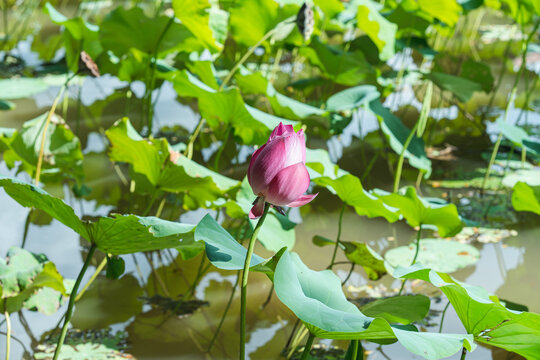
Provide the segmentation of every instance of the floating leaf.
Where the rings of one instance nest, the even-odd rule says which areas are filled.
[[[46,91],[48,87],[47,83],[43,79],[39,78],[33,78],[16,77],[8,79],[0,79],[0,99],[5,100],[24,98],[27,98],[39,93]]]
[[[419,252],[416,261],[428,267],[440,272],[451,273],[463,268],[474,264],[479,260],[480,256],[479,251],[473,246],[449,240],[435,239],[421,239]],[[407,246],[401,246],[388,250],[385,254],[385,259],[394,266],[407,266],[411,264],[416,250],[416,245],[412,244]]]
[[[353,304],[346,299],[341,289],[341,280],[329,270],[318,272],[311,270],[304,265],[296,253],[285,252],[278,263],[274,276],[274,284],[276,293],[279,299],[303,321],[313,335],[317,337],[335,339],[362,339],[387,343],[399,340],[402,345],[410,351],[427,359],[438,359],[452,355],[458,351],[464,346],[469,350],[473,350],[475,346],[470,335],[445,334],[417,332],[414,327],[410,327],[405,330],[391,325],[382,317],[374,318],[366,316]]]
[[[523,182],[518,182],[513,186],[512,200],[512,204],[515,210],[520,211],[526,211],[533,212],[540,215],[540,187],[532,187]]]

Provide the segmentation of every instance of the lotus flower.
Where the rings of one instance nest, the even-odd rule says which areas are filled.
[[[248,170],[248,180],[254,193],[257,197],[250,212],[249,216],[252,220],[259,217],[263,214],[265,201],[276,207],[286,206],[293,207],[298,207],[306,204],[313,200],[317,195],[304,195],[310,184],[310,178],[305,163],[306,154],[305,139],[303,130],[295,132],[292,125],[284,125],[280,123],[273,131],[267,142],[253,153]]]

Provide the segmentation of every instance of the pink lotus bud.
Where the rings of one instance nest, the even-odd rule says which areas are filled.
[[[275,206],[283,206],[298,207],[306,204],[313,200],[317,195],[303,195],[310,185],[310,178],[305,163],[306,151],[304,134],[302,130],[295,132],[292,125],[284,125],[280,123],[273,131],[269,138],[268,142],[253,153],[248,170],[248,180],[254,193],[257,197],[251,210],[249,216],[253,219],[261,216],[264,209],[264,203],[268,202]]]

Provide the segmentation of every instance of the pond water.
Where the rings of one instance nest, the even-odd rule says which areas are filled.
[[[79,330],[109,328],[114,332],[122,331],[127,338],[127,352],[139,359],[159,359],[172,358],[187,359],[206,358],[221,359],[234,358],[238,348],[239,304],[239,290],[235,294],[232,305],[210,354],[205,352],[226,306],[236,278],[235,272],[227,272],[210,267],[195,289],[195,299],[209,302],[193,314],[179,317],[144,303],[142,298],[164,293],[163,286],[172,297],[188,290],[188,284],[194,279],[201,260],[200,255],[188,261],[179,260],[174,250],[166,256],[151,255],[161,279],[156,279],[147,260],[143,255],[125,256],[126,274],[119,280],[110,280],[101,274],[76,306],[72,322]],[[540,298],[535,294],[540,278],[537,260],[540,256],[540,225],[534,217],[529,223],[515,228],[517,235],[496,243],[474,243],[480,252],[480,261],[453,274],[459,280],[484,287],[501,298],[528,306],[530,311],[540,312]],[[295,316],[273,295],[262,310],[271,289],[271,282],[261,274],[255,273],[250,276],[248,300],[248,334],[247,353],[251,359],[278,359],[295,323]],[[293,220],[301,222],[296,228],[296,251],[302,254],[305,264],[316,270],[324,270],[330,261],[331,251],[313,246],[311,240],[314,235],[321,235],[332,239],[336,237],[340,205],[329,194],[321,194],[310,210],[301,213],[296,209],[290,214]],[[73,231],[54,220],[46,225],[29,224],[24,248],[35,253],[45,252],[66,278],[76,278],[81,266],[86,244]],[[391,248],[412,243],[416,233],[403,223],[389,224],[382,220],[362,218],[350,211],[344,213],[342,240],[366,242],[382,255]],[[51,317],[24,310],[21,316],[13,316],[13,358],[30,355],[33,349],[60,320],[66,305]],[[85,79],[81,92],[89,109],[103,101],[108,102],[100,117],[99,126],[105,128],[121,116],[125,108],[122,99],[108,100],[113,89],[126,86],[112,77]],[[0,190],[0,225],[2,229],[0,249],[3,255],[11,245],[20,246],[23,241],[28,210],[20,206]],[[188,131],[192,131],[199,116],[188,106],[178,103],[169,85],[164,84],[156,108],[157,126],[181,124]],[[369,126],[369,118],[358,128],[358,116],[341,137],[330,139],[327,144],[331,154],[343,168],[357,168],[358,149],[350,146]],[[3,115],[2,127],[20,127],[21,123],[45,111],[59,89],[52,86],[47,92],[17,102],[17,110]],[[400,283],[386,277],[376,283],[367,280],[363,270],[355,269],[345,287],[347,295],[353,299],[377,292],[389,293],[398,290]],[[97,155],[106,151],[105,141],[98,131],[93,131],[88,115],[79,130],[86,157],[96,156],[89,170],[109,165],[106,157]],[[79,215],[105,215],[115,207],[93,201],[74,202],[67,187],[47,190],[66,198]],[[418,359],[398,344],[384,347],[383,352],[376,344],[363,342],[369,354],[367,359]],[[469,355],[468,359],[511,359],[520,357],[497,349],[493,350],[481,346]],[[465,329],[450,306],[444,321],[444,332],[463,333]],[[388,189],[390,176],[382,163],[375,166],[373,178],[379,179],[376,186]],[[442,165],[443,173],[464,164],[471,168],[483,166],[479,161],[459,158]],[[110,176],[94,180],[105,188],[113,189],[120,181],[112,171]],[[180,218],[183,222],[197,223],[207,211],[183,213]],[[440,196],[445,191],[423,184],[421,191],[430,196]],[[441,313],[434,313],[427,325],[430,331],[437,331]],[[333,268],[343,280],[348,276],[349,266],[339,265]],[[433,298],[432,309],[443,310],[447,301]],[[321,344],[346,348],[347,342],[320,340]],[[453,191],[462,201],[468,197],[465,188]],[[1,162],[0,173],[16,176]],[[91,277],[99,258],[86,274],[83,284]],[[78,93],[75,85],[70,92],[73,103]],[[260,246],[255,251],[262,255],[272,255]],[[413,282],[412,291],[419,285]],[[0,351],[5,344],[0,340]]]

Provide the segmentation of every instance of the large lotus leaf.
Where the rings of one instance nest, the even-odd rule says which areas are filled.
[[[337,196],[345,203],[354,207],[355,211],[361,216],[376,217],[383,217],[390,222],[394,222],[398,220],[400,215],[396,208],[386,204],[381,200],[364,190],[359,180],[355,175],[347,174],[339,178],[335,179],[328,177],[320,177],[313,179],[313,182],[321,186],[330,187],[334,190]]]
[[[41,175],[44,180],[57,180],[61,181],[67,178],[75,179],[79,181],[83,178],[83,170],[82,166],[83,156],[80,142],[62,118],[56,115],[52,115],[45,137]],[[21,130],[13,132],[0,134],[0,141],[10,149],[4,153],[4,159],[9,167],[14,167],[17,160],[22,162],[19,168],[24,170],[32,176],[35,174],[42,143],[44,129],[48,113],[45,113],[34,119],[25,122]]]
[[[527,358],[535,358],[540,352],[540,315],[534,313],[513,311],[504,307],[496,296],[490,294],[483,288],[459,282],[447,274],[434,271],[418,263],[408,268],[397,268],[393,275],[398,278],[419,279],[429,282],[442,290],[452,304],[466,330],[473,335],[476,341],[489,345],[498,347],[515,352]]]
[[[131,164],[135,172],[146,176],[152,185],[157,186],[162,167],[169,156],[168,146],[166,140],[146,140],[136,132],[128,119],[125,118],[116,122],[112,127],[107,130],[106,134],[112,145],[109,152],[109,156],[112,161],[126,162]]]
[[[7,99],[12,99],[27,98],[47,90],[48,85],[43,79],[39,78],[13,77],[13,78],[0,80],[0,99],[6,100]]]
[[[246,46],[251,46],[257,43],[265,34],[276,26],[280,22],[279,11],[279,4],[273,0],[253,0],[249,1],[238,2],[235,7],[229,9],[230,13],[230,24],[232,36],[236,42],[240,43]]]
[[[230,270],[239,270],[243,269],[245,258],[248,251],[239,243],[222,227],[209,215],[206,215],[198,224],[195,231],[195,241],[204,241],[206,245],[206,255],[213,265],[221,269]],[[251,259],[251,267],[252,267],[267,261],[254,253]]]
[[[327,177],[334,180],[347,174],[349,174],[347,171],[340,169],[338,165],[332,162],[329,155],[327,150],[321,149],[312,149],[306,148],[306,164],[311,180],[321,177]],[[333,192],[333,189],[329,189],[329,190]]]
[[[158,139],[146,140],[138,134],[127,119],[122,119],[107,131],[107,135],[112,145],[109,154],[110,160],[126,162],[132,165],[135,172],[144,175],[153,186],[166,192],[186,192],[185,207],[192,208],[206,205],[206,201],[214,201],[224,193],[238,186],[238,181],[231,179],[212,171],[181,155],[178,156],[174,163],[170,159],[169,145],[166,139]]]
[[[251,106],[245,104],[245,106],[250,115],[259,122],[263,124],[270,130],[272,130],[281,123],[285,125],[293,125],[293,126],[297,124],[297,122],[286,119],[273,115],[267,113]]]
[[[227,27],[228,13],[220,9],[217,2],[205,0],[173,0],[172,4],[176,17],[210,50],[214,52],[222,49],[227,36]]]
[[[462,268],[472,265],[477,262],[480,256],[479,251],[473,246],[455,241],[438,239],[421,239],[419,252],[416,262],[420,263],[437,271],[448,273],[454,272]],[[416,244],[409,244],[411,245],[397,247],[389,250],[385,254],[385,259],[394,266],[407,266],[411,264],[416,250]]]
[[[526,211],[533,212],[540,215],[540,187],[532,187],[523,182],[517,182],[513,188],[512,199],[512,204],[515,210],[520,211]]]
[[[311,270],[304,265],[296,253],[285,252],[281,257],[275,271],[274,278],[274,286],[278,298],[304,322],[312,334],[318,337],[336,339],[362,339],[386,343],[392,342],[398,339],[404,347],[410,351],[427,359],[438,359],[452,355],[458,351],[464,346],[469,350],[473,350],[475,346],[470,335],[463,335],[417,332],[413,330],[403,330],[390,325],[383,317],[375,318],[366,316],[353,304],[347,300],[341,289],[341,281],[335,274],[328,270],[319,272]],[[423,346],[418,345],[421,340]]]
[[[429,0],[419,0],[418,2],[420,9],[432,16],[445,23],[452,27],[456,24],[458,20],[461,13],[462,9],[457,0],[440,0],[436,2]]]
[[[363,106],[380,97],[380,95],[375,86],[369,85],[360,85],[344,90],[333,95],[326,101],[326,109],[330,111],[342,111],[355,109]]]
[[[169,248],[174,248],[191,247],[194,243],[193,233],[196,225],[185,224],[164,220],[154,217],[141,217],[134,215],[119,215],[117,214],[112,217],[103,217],[93,224],[92,229],[92,237],[94,242],[102,252],[117,255],[157,250]]]
[[[191,33],[186,26],[170,19],[168,16],[162,15],[155,17],[148,17],[139,6],[128,9],[120,6],[107,14],[100,26],[99,36],[103,47],[118,56],[128,53],[131,48],[135,48],[148,54],[153,54],[156,52],[159,54],[174,51],[195,51],[201,48]],[[170,25],[168,23],[172,21]]]
[[[340,246],[343,250],[347,258],[353,263],[363,267],[370,280],[377,280],[387,273],[386,265],[384,259],[368,245],[364,243],[356,242],[340,241]],[[313,238],[313,243],[318,246],[335,245],[336,242],[318,235]]]
[[[7,194],[21,205],[27,207],[40,209],[49,215],[62,223],[72,229],[82,237],[88,240],[90,239],[86,225],[78,218],[73,209],[62,201],[62,200],[52,196],[42,189],[34,185],[18,179],[0,176],[0,186],[3,187]]]
[[[365,32],[378,48],[380,59],[384,61],[389,59],[394,55],[395,51],[394,47],[397,29],[397,25],[389,21],[379,13],[378,9],[380,5],[374,1],[368,0],[361,0],[354,2],[358,5],[356,18],[358,27]]]
[[[263,143],[267,140],[270,130],[266,124],[257,120],[248,110],[237,88],[230,88],[224,91],[218,92],[202,82],[190,73],[186,71],[172,71],[161,75],[161,76],[173,83],[174,88],[178,94],[183,97],[192,97],[197,98],[200,112],[202,117],[205,118],[209,125],[214,128],[218,128],[226,124],[231,124],[234,128],[234,134],[242,139],[244,144],[254,145]]]
[[[392,323],[399,323],[407,325],[413,322],[420,321],[426,317],[429,311],[431,301],[427,296],[418,294],[417,295],[397,296],[386,298],[376,300],[360,307],[361,312],[370,317],[381,317]]]
[[[526,131],[518,126],[509,123],[505,121],[503,117],[498,117],[497,124],[501,133],[516,146],[524,148],[529,152],[540,156],[540,140],[536,138],[529,136]]]
[[[364,54],[360,51],[346,52],[342,50],[323,43],[316,37],[314,37],[309,47],[301,47],[300,54],[306,57],[311,64],[319,68],[322,72],[324,76],[341,85],[355,86],[368,80],[373,80],[374,75],[374,71],[371,66],[366,60]]]
[[[432,81],[440,88],[451,92],[459,99],[463,102],[467,101],[472,97],[473,93],[478,91],[482,91],[482,85],[478,83],[462,77],[457,76],[444,73],[437,72],[433,72],[425,76]]]
[[[431,225],[436,226],[441,237],[447,237],[455,235],[462,229],[463,225],[455,205],[451,204],[442,205],[428,201],[418,196],[414,187],[409,186],[403,189],[398,193],[388,193],[378,189],[373,193],[386,204],[392,207],[399,209],[402,215],[407,221],[409,225],[415,227],[421,225]]]
[[[382,131],[384,132],[388,139],[391,147],[398,155],[402,152],[411,130],[406,127],[400,119],[383,106],[379,100],[373,100],[369,106],[371,111],[378,117]],[[431,162],[426,155],[422,139],[415,136],[413,137],[404,153],[405,158],[409,159],[409,164],[414,167],[422,170],[426,173],[425,177],[429,177],[431,173]]]
[[[37,291],[46,287],[51,288],[65,294],[65,290],[62,277],[58,272],[54,264],[48,261],[44,255],[35,255],[21,248],[11,247],[8,251],[5,260],[0,258],[0,293],[1,295],[0,308],[2,312],[6,311],[10,313],[18,311],[24,307],[27,300]],[[31,303],[28,308],[34,307]]]

